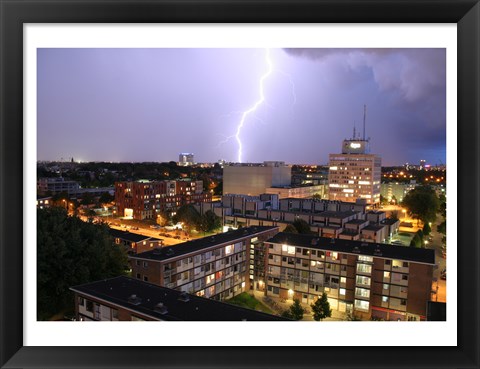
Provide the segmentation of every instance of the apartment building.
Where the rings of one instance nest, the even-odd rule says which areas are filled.
[[[250,280],[254,278],[250,276],[249,270],[254,270],[253,259],[250,261],[250,255],[254,253],[255,244],[261,243],[275,235],[279,231],[278,227],[249,227],[190,241],[172,246],[145,252],[130,257],[133,277],[139,280],[217,300],[224,300],[250,289]]]
[[[380,201],[381,163],[380,156],[369,153],[369,140],[351,139],[343,141],[342,150],[342,154],[329,154],[329,174],[328,178],[329,188],[329,199],[347,202],[354,202],[358,199],[363,199],[368,205],[377,205]]]
[[[267,295],[285,299],[297,298],[304,303],[311,303],[324,292],[327,294],[331,308],[343,312],[352,313],[364,320],[374,319],[393,320],[425,320],[427,313],[427,303],[430,299],[435,255],[434,250],[413,248],[348,240],[318,237],[314,235],[291,234],[281,232],[265,242],[266,266],[266,279],[259,280],[254,279],[255,287],[264,290]]]
[[[402,202],[407,193],[414,189],[417,185],[415,181],[410,181],[410,183],[401,183],[395,182],[381,183],[380,190],[381,195],[389,202],[395,200],[397,204]]]
[[[287,226],[299,218],[305,221],[310,225],[311,231],[322,237],[330,237],[379,243],[384,242],[398,232],[400,221],[395,219],[386,219],[386,212],[374,210],[366,211],[368,205],[361,201],[353,203],[327,200],[291,198],[279,199],[277,195],[262,194],[258,196],[235,195],[231,194],[222,196],[222,202],[197,204],[196,208],[201,214],[210,209],[223,220],[224,229],[253,226],[278,226],[282,232]]]
[[[161,212],[174,213],[181,205],[203,202],[208,202],[212,200],[211,192],[203,192],[203,181],[188,180],[168,181],[153,181],[143,180],[132,182],[115,182],[115,199],[119,215],[130,217],[141,220],[146,219],[155,219]]]
[[[55,177],[51,178],[41,178],[37,180],[37,193],[42,194],[48,193],[55,194],[64,192],[70,195],[77,192],[81,188],[78,182],[66,179],[62,177]]]
[[[203,298],[180,291],[158,286],[123,276],[99,281],[69,288],[74,292],[76,321],[286,321],[287,319],[249,309],[243,308],[225,303]]]

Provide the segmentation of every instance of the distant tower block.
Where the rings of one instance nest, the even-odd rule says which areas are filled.
[[[181,166],[190,166],[194,164],[194,154],[192,153],[180,153],[179,156],[179,160],[178,165]]]
[[[364,114],[363,137],[362,139],[355,137],[356,131],[354,127],[354,137],[343,141],[341,154],[329,154],[329,200],[334,200],[348,202],[364,201],[368,204],[377,205],[380,201],[381,161],[380,155],[370,154],[370,144],[369,139],[365,139],[366,106],[364,106]]]

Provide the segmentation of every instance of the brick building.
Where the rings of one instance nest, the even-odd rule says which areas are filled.
[[[140,280],[202,296],[219,300],[224,300],[250,289],[250,269],[252,272],[253,281],[254,259],[250,257],[256,245],[263,242],[272,237],[278,232],[278,227],[248,227],[195,240],[138,254],[130,257],[133,277]]]
[[[312,303],[323,291],[327,293],[331,308],[343,312],[350,312],[363,319],[406,320],[425,320],[427,303],[430,299],[435,255],[433,250],[319,237],[312,235],[279,233],[266,242],[264,251],[267,261],[266,280],[257,281],[259,286],[263,285],[266,295],[287,299],[297,298],[304,303]]]
[[[130,216],[138,220],[149,219],[155,219],[161,212],[174,213],[181,205],[212,201],[211,193],[207,192],[203,192],[203,182],[190,180],[165,181],[151,181],[143,180],[132,182],[115,182],[115,200],[119,216]]]

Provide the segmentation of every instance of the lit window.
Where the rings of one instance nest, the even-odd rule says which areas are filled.
[[[390,272],[386,271],[384,271],[383,277],[389,279],[390,277]]]
[[[341,296],[342,295],[345,295],[346,294],[346,290],[344,288],[340,288],[339,292]]]
[[[388,302],[389,299],[388,296],[382,296],[382,302]]]
[[[373,262],[373,257],[360,255],[358,258],[360,261]]]
[[[369,302],[367,301],[359,300],[355,300],[355,304],[354,304],[356,309],[361,310],[368,311],[369,309]]]
[[[346,283],[346,277],[341,277],[340,279],[340,283]]]

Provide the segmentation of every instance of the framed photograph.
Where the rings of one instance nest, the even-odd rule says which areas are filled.
[[[130,367],[134,368],[219,367],[293,367],[478,368],[479,292],[478,176],[479,172],[480,6],[476,0],[415,2],[321,1],[196,2],[140,1],[45,1],[25,2],[1,0],[1,50],[0,263],[0,364],[1,368],[36,367]],[[56,160],[48,147],[89,147],[92,157],[74,157],[78,160],[95,161],[95,148],[115,139],[118,146],[142,141],[144,133],[125,126],[120,116],[130,114],[127,106],[110,106],[121,126],[81,123],[90,116],[81,110],[85,95],[102,105],[107,94],[117,94],[122,88],[142,90],[154,86],[149,93],[170,102],[161,109],[172,108],[172,115],[164,114],[159,125],[193,106],[181,107],[180,100],[198,101],[198,112],[214,105],[206,101],[215,99],[221,107],[207,118],[198,113],[183,118],[200,122],[188,128],[193,133],[186,143],[195,149],[203,133],[202,144],[210,148],[209,163],[215,155],[237,163],[271,160],[305,162],[320,150],[321,140],[314,137],[316,119],[347,121],[350,117],[342,107],[360,103],[356,122],[328,125],[317,133],[339,144],[354,128],[352,137],[343,141],[342,155],[368,154],[369,128],[385,138],[391,126],[369,125],[367,102],[395,106],[400,116],[403,101],[416,106],[432,129],[420,129],[411,113],[395,121],[413,141],[428,143],[438,140],[440,151],[433,150],[427,162],[448,166],[449,228],[449,283],[446,279],[445,261],[434,263],[427,252],[404,256],[413,262],[439,276],[436,292],[426,282],[427,313],[401,312],[402,298],[396,311],[387,295],[373,312],[363,294],[371,291],[360,286],[371,278],[356,280],[351,306],[333,299],[336,314],[366,311],[365,320],[390,320],[386,322],[267,322],[200,321],[192,322],[107,322],[47,321],[39,316],[37,240],[35,206],[37,160]],[[204,86],[222,82],[216,93],[187,83],[191,90],[157,88],[170,77],[168,72],[157,78],[147,72],[157,66],[186,80],[196,78]],[[131,162],[172,160],[159,153],[170,144],[159,140],[150,157],[101,157],[103,161]],[[297,156],[283,157],[284,148],[265,145],[262,136],[278,143],[281,135],[301,138],[289,146]],[[73,108],[79,116],[62,128],[45,108],[48,104],[60,106],[69,120]],[[228,102],[241,94],[239,84],[256,85],[258,98],[250,102],[248,94],[237,109]],[[145,66],[143,78],[122,87],[117,78],[126,69]],[[294,295],[308,305],[320,297],[286,289],[272,301],[293,300]],[[277,294],[274,283],[251,276],[245,288]],[[394,163],[395,140],[377,140],[372,145],[380,147],[387,163]],[[371,249],[375,257],[416,240],[397,237],[389,250]],[[365,94],[371,94],[378,91],[399,90],[389,101],[380,95],[357,102]],[[346,235],[331,249],[352,254],[361,251],[344,249],[351,246]],[[314,99],[328,96],[326,90],[338,103],[338,111]],[[288,253],[287,241],[268,234],[268,241]],[[315,83],[310,79],[321,60],[327,73]],[[92,80],[88,67],[93,60],[103,65]],[[129,91],[128,97],[138,110],[147,104]],[[243,125],[246,118],[256,109],[263,110],[255,115],[256,126]],[[76,302],[94,291],[75,287]],[[338,79],[331,78],[340,67],[355,72]],[[142,320],[139,315],[121,319],[109,309],[110,320]],[[144,52],[154,64],[132,63]],[[344,282],[330,279],[320,284],[337,289]],[[242,64],[245,74],[232,76],[234,63]],[[274,88],[264,90],[264,82],[274,73]],[[435,317],[434,307],[446,308],[446,318]],[[349,190],[336,192],[333,185],[331,190],[348,203]],[[83,313],[81,320],[96,317],[92,306]],[[138,283],[149,282],[150,274],[136,273]],[[194,162],[193,154],[182,154],[178,162]],[[308,115],[297,114],[309,104],[317,107]],[[383,243],[376,230],[371,224],[373,243]],[[128,140],[122,141],[116,130],[130,131]],[[241,139],[248,133],[258,133],[249,143]],[[215,292],[206,288],[195,294],[200,297]],[[338,170],[331,154],[328,171]],[[446,284],[449,304],[441,306],[433,302],[445,301]],[[335,260],[339,253],[327,251],[325,257]],[[62,99],[76,88],[76,99]],[[218,251],[229,254],[237,250],[229,246]],[[126,63],[122,66],[111,62],[120,56]],[[283,91],[276,100],[267,95],[275,91]],[[266,122],[283,122],[287,122],[284,129]],[[313,238],[304,251],[316,250]],[[203,68],[196,69],[186,61],[190,58]],[[164,305],[154,307],[157,314],[164,314]],[[404,153],[399,161],[417,157]],[[64,135],[48,141],[65,127]],[[75,136],[75,140],[62,143],[66,136]],[[424,181],[447,181],[432,176]],[[318,236],[337,238],[318,230]],[[301,130],[312,130],[312,135],[297,133]],[[123,214],[135,210],[115,208]],[[142,271],[148,263],[138,260]],[[216,273],[205,278],[224,278]],[[404,263],[393,267],[409,269]],[[170,131],[172,142],[179,139]],[[85,103],[83,110],[95,108]],[[147,112],[141,119],[152,119]],[[96,79],[99,85],[87,85]],[[265,165],[282,166],[281,162]]]

